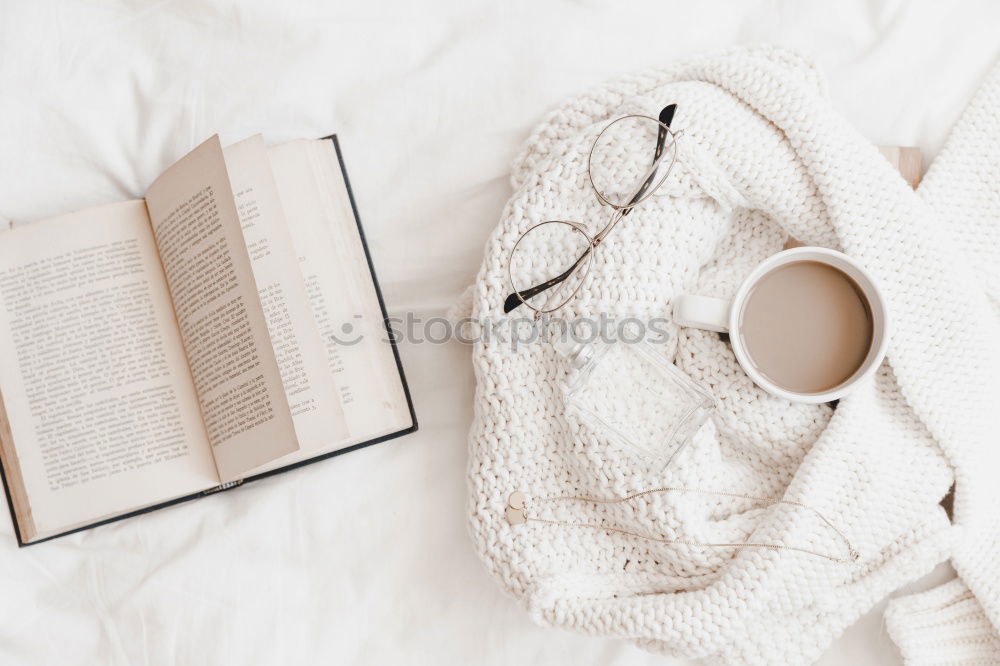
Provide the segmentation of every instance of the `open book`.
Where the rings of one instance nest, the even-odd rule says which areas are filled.
[[[0,231],[0,455],[8,498],[21,545],[235,485],[253,478],[415,430],[416,420],[335,140],[298,140],[268,148],[259,135],[223,149],[216,135],[164,172],[148,189],[145,199],[108,205]]]

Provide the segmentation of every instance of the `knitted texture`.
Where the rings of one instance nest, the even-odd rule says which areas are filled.
[[[845,251],[866,266],[884,290],[893,325],[888,358],[876,375],[836,406],[791,404],[759,390],[740,369],[728,344],[715,333],[674,327],[660,351],[716,397],[718,411],[670,469],[656,476],[565,408],[562,390],[570,369],[545,341],[516,346],[495,337],[481,340],[472,348],[477,385],[469,467],[471,533],[487,569],[541,623],[633,641],[651,650],[731,665],[812,663],[841,631],[885,595],[946,559],[966,526],[981,529],[977,509],[997,495],[975,468],[958,472],[955,529],[938,503],[955,480],[953,457],[986,463],[992,434],[1000,433],[996,311],[957,241],[868,141],[832,112],[819,76],[807,62],[787,52],[757,48],[692,61],[616,81],[564,104],[536,129],[512,168],[513,194],[488,244],[472,295],[472,314],[480,320],[511,323],[519,314],[503,315],[508,257],[521,232],[546,219],[578,220],[595,232],[608,217],[588,186],[587,157],[595,136],[609,120],[631,112],[655,116],[665,103],[679,104],[673,127],[682,131],[678,165],[663,189],[624,219],[597,251],[588,280],[560,317],[669,317],[675,297],[686,292],[727,298],[756,264],[781,249],[786,237]],[[842,531],[861,555],[855,563],[840,563],[792,551],[681,546],[641,539],[617,531],[535,522],[511,526],[504,517],[511,492],[522,491],[530,514],[557,521],[602,525],[656,537],[697,542],[751,542],[804,547],[842,556],[843,546],[811,513],[800,508],[684,493],[657,493],[619,504],[545,501],[560,496],[616,498],[664,485],[798,501],[819,512]]]
[[[946,584],[939,590],[891,601],[886,618],[890,632],[909,664],[1000,664],[1000,528],[1000,495],[995,491],[1000,465],[1000,449],[994,436],[993,441],[948,439],[941,442],[955,469],[957,484],[955,523],[964,527],[957,535],[952,562],[962,580]],[[1000,67],[996,67],[978,91],[953,130],[939,156],[934,160],[918,192],[959,245],[964,260],[973,270],[993,309],[982,312],[983,319],[996,319],[1000,302],[1000,262],[996,261],[1000,241],[1000,123]]]
[[[893,600],[886,612],[885,623],[890,635],[899,647],[907,666],[941,666],[946,664],[991,666],[1000,663],[1000,637],[989,621],[981,605],[962,581],[957,579],[926,592]]]

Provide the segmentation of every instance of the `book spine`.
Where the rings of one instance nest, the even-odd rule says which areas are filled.
[[[201,493],[203,496],[212,494],[230,489],[242,485],[244,481],[241,479],[239,480],[233,481],[225,483],[213,488],[206,490]]]

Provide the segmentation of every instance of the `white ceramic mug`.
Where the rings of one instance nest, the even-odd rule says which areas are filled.
[[[743,369],[756,384],[773,395],[797,402],[822,403],[839,399],[873,374],[884,358],[888,342],[888,314],[882,294],[871,276],[855,261],[843,253],[821,247],[798,247],[775,254],[757,266],[742,283],[731,300],[689,295],[680,296],[674,304],[674,321],[682,326],[729,333],[732,347],[736,357]],[[818,393],[800,393],[786,389],[769,380],[751,361],[739,328],[743,309],[751,292],[762,277],[782,265],[801,261],[812,261],[827,264],[839,270],[851,278],[862,292],[870,307],[872,319],[872,341],[867,355],[862,363],[848,379],[829,390]]]

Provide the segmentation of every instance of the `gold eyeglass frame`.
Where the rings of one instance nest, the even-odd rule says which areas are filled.
[[[554,219],[537,223],[521,234],[511,251],[507,261],[507,273],[512,293],[505,299],[504,312],[509,313],[521,305],[525,305],[533,311],[536,318],[542,315],[553,313],[566,305],[576,296],[588,276],[593,263],[594,252],[618,223],[632,210],[649,199],[664,183],[674,168],[678,155],[678,137],[684,132],[672,130],[669,125],[677,105],[672,104],[662,109],[659,119],[642,114],[630,114],[617,118],[604,127],[596,138],[588,156],[588,177],[592,188],[602,206],[609,206],[613,209],[611,217],[605,226],[592,237],[581,222]],[[659,126],[653,160],[636,191],[625,204],[617,204],[598,188],[594,180],[593,167],[594,156],[602,137],[617,124],[632,119],[646,119]],[[560,275],[530,288],[519,291],[513,278],[513,259],[520,245],[531,232],[549,224],[565,224],[576,233],[580,233],[586,241],[586,248],[574,264]],[[584,272],[568,295],[555,306],[547,306],[566,287],[568,279],[582,268]],[[549,295],[542,307],[537,307],[527,301],[531,298],[554,287],[555,291]],[[668,166],[654,186],[653,181],[668,149],[670,154]]]

